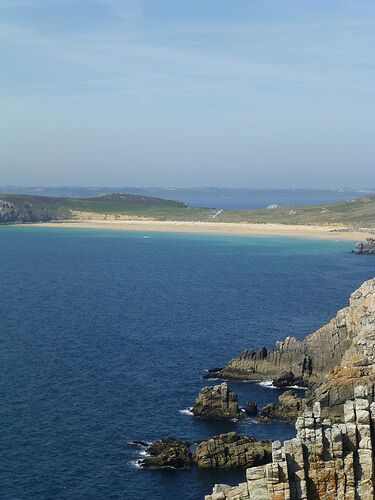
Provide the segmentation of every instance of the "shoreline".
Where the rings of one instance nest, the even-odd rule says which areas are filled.
[[[176,221],[131,220],[78,220],[76,221],[65,221],[45,222],[26,224],[17,224],[17,226],[28,227],[64,228],[69,229],[107,229],[123,231],[168,232],[208,234],[233,235],[254,236],[278,236],[311,238],[329,240],[363,241],[366,238],[375,235],[369,232],[351,231],[345,227],[329,226],[287,225],[275,223],[260,224],[250,223],[202,222]]]

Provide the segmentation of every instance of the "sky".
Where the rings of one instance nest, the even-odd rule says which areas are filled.
[[[366,188],[375,186],[375,2],[371,0],[6,0],[0,0],[0,185],[164,186],[275,187],[346,187]]]

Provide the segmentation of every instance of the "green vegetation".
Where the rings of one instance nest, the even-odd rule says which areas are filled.
[[[90,198],[73,198],[4,194],[0,194],[0,222],[5,223],[46,221],[53,220],[72,219],[75,212],[88,212],[113,218],[125,216],[144,217],[160,220],[221,222],[246,223],[269,223],[323,225],[327,224],[357,227],[375,227],[375,195],[367,196],[354,200],[327,205],[296,207],[278,207],[266,209],[222,211],[221,213],[214,209],[202,208],[190,208],[180,202],[152,197],[124,194],[107,194],[102,196]]]
[[[262,209],[243,211],[227,211],[215,220],[219,220],[227,222],[270,223],[310,225],[340,225],[370,227],[375,227],[375,195],[361,197],[358,199],[326,205],[321,205],[298,207],[284,207],[269,209]]]

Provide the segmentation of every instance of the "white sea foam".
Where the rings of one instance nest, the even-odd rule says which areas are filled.
[[[291,385],[280,388],[273,385],[271,380],[267,381],[264,381],[258,382],[258,386],[259,384],[260,386],[272,389],[292,389],[305,390],[308,388],[301,386],[295,385]]]
[[[147,451],[143,450],[139,452],[139,455],[143,457],[149,457],[151,456]]]
[[[129,462],[130,465],[134,467],[139,469],[142,468],[142,467],[139,462],[141,461],[138,460],[133,460]]]
[[[192,410],[192,408],[189,408],[185,409],[179,410],[179,413],[184,414],[182,415],[194,416],[191,410]]]
[[[260,386],[272,389],[276,389],[278,388],[273,385],[271,380],[267,380],[269,381],[264,381],[258,382],[258,386],[259,384]]]

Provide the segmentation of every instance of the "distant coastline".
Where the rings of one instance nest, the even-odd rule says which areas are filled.
[[[106,229],[123,231],[197,233],[231,235],[243,235],[299,237],[329,240],[337,240],[358,241],[374,235],[369,232],[365,231],[352,230],[344,226],[322,225],[294,225],[271,223],[262,224],[248,223],[207,222],[173,221],[133,220],[87,220],[46,222],[30,224],[19,224],[16,226],[77,229]]]

